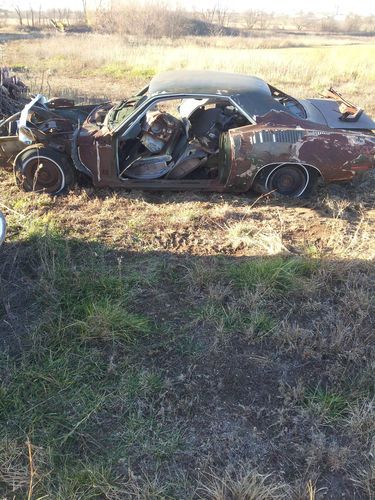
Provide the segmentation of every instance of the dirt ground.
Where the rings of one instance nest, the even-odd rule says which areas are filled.
[[[66,196],[53,198],[17,192],[11,173],[1,171],[2,202],[9,224],[7,241],[1,250],[2,292],[1,339],[9,357],[3,360],[3,416],[8,418],[25,405],[32,405],[31,420],[19,415],[14,421],[32,436],[35,454],[52,448],[53,454],[36,465],[39,477],[34,491],[62,498],[136,498],[372,498],[373,370],[374,216],[374,178],[369,175],[352,184],[321,187],[309,200],[258,199],[253,195],[177,194],[111,191],[78,187]],[[131,280],[125,307],[133,314],[144,317],[152,326],[145,339],[123,343],[116,336],[118,318],[111,319],[111,327],[95,319],[101,330],[84,341],[85,363],[98,355],[112,379],[106,390],[116,393],[90,410],[90,402],[74,401],[86,409],[74,416],[70,397],[58,398],[55,404],[68,421],[49,432],[53,412],[46,397],[56,397],[55,389],[44,384],[42,397],[37,385],[19,388],[8,359],[20,364],[27,381],[35,355],[50,378],[58,377],[43,366],[55,351],[52,345],[41,355],[41,331],[59,330],[66,322],[73,336],[78,335],[74,322],[85,321],[89,332],[94,328],[89,317],[63,308],[67,292],[79,304],[87,285],[80,273],[91,275],[94,283],[109,272]],[[2,449],[8,462],[17,463],[18,486],[1,468],[5,496],[28,485],[20,434],[9,424],[5,439],[17,442],[19,463]],[[85,468],[79,477],[69,480],[55,469],[63,452],[65,468],[70,471],[72,455]],[[103,481],[95,488],[86,477],[88,468],[111,463]],[[121,395],[124,373],[155,379],[149,388],[145,380]],[[78,434],[64,439],[64,448],[52,443],[55,436],[83,420]],[[7,392],[16,386],[17,397],[27,398],[22,404]],[[115,298],[106,290],[105,312]],[[78,288],[58,282],[61,273]],[[65,270],[57,272],[61,250]],[[87,371],[101,380],[96,370],[86,366]],[[37,411],[40,406],[46,410],[42,418]],[[101,299],[100,284],[94,298]],[[41,419],[41,429],[32,427]],[[114,329],[107,339],[106,328]]]

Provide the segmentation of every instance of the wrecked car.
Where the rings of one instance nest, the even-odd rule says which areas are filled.
[[[260,193],[274,192],[293,197],[299,197],[307,193],[319,177],[325,182],[350,180],[359,173],[375,167],[375,122],[359,108],[347,101],[332,88],[324,98],[298,100],[257,77],[210,71],[173,71],[160,74],[135,96],[116,104],[77,106],[72,101],[61,99],[49,101],[39,95],[17,115],[0,123],[0,130],[8,130],[7,135],[0,138],[3,162],[13,164],[17,183],[22,189],[58,194],[68,189],[78,173],[90,178],[94,186],[163,190],[192,190],[245,192],[252,189]]]

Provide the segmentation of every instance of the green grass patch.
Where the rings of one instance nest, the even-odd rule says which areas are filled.
[[[11,234],[14,241],[27,240],[32,244],[37,240],[43,239],[44,240],[39,242],[44,244],[48,240],[59,238],[62,236],[58,225],[51,215],[43,215],[36,219],[26,213],[33,209],[31,205],[28,201],[21,199],[15,202],[12,208],[16,213],[12,213],[7,218],[7,222],[8,232]]]
[[[238,307],[234,304],[230,306],[226,306],[209,302],[199,311],[199,317],[213,326],[216,332],[220,332],[226,336],[234,334],[242,334],[251,338],[259,338],[270,333],[276,327],[276,321],[264,311],[257,311],[259,310],[249,311]]]
[[[277,324],[274,318],[264,312],[257,312],[252,317],[252,322],[255,333],[261,336],[268,334],[274,330]]]
[[[251,259],[228,266],[226,273],[234,286],[240,289],[248,289],[252,290],[261,287],[271,292],[278,293],[287,292],[297,288],[303,278],[309,277],[317,268],[318,262],[312,259],[279,257],[269,258],[261,258]]]
[[[178,354],[185,356],[196,357],[204,351],[204,347],[202,343],[197,339],[191,336],[190,332],[189,334],[182,337],[176,337],[175,349]]]
[[[147,79],[151,79],[156,73],[155,69],[151,68],[133,67],[130,72],[131,76]]]
[[[13,495],[13,488],[22,495],[29,485],[26,438],[43,457],[38,465],[38,481],[35,486],[34,495],[52,498],[91,498],[108,497],[116,491],[116,475],[114,470],[122,460],[129,464],[147,454],[150,460],[157,462],[167,459],[177,450],[181,443],[180,431],[168,428],[159,417],[161,393],[166,389],[163,374],[155,370],[145,370],[137,361],[135,346],[157,331],[147,314],[136,311],[137,297],[153,287],[158,278],[159,268],[152,259],[148,262],[122,262],[98,244],[72,240],[65,236],[51,218],[41,218],[37,222],[29,221],[18,244],[26,245],[33,277],[36,282],[34,303],[38,314],[33,324],[29,324],[29,336],[24,350],[17,359],[8,357],[4,352],[0,358],[0,421],[4,423],[0,428],[0,456],[4,463],[18,463],[18,473],[6,477],[5,482],[0,479],[0,490]],[[17,456],[5,445],[13,442],[18,451]]]
[[[109,63],[102,67],[97,70],[96,69],[96,74],[100,74],[104,76],[119,79],[127,77],[131,71],[131,68],[127,65],[123,63]]]
[[[349,400],[342,394],[338,393],[321,388],[307,391],[304,400],[304,405],[313,412],[321,416],[326,422],[333,422],[345,416],[349,406]]]
[[[53,490],[53,496],[56,500],[77,499],[89,499],[108,498],[112,494],[113,496],[117,495],[117,486],[111,467],[103,465],[98,466],[86,465],[79,463],[76,467],[64,467],[58,476],[58,486],[57,490]]]
[[[148,79],[152,78],[157,72],[152,68],[144,67],[132,67],[124,63],[120,62],[112,62],[114,63],[109,63],[97,69],[93,70],[95,75],[99,75],[111,78],[118,79],[123,79],[129,77],[134,77]]]
[[[108,300],[100,300],[90,304],[87,309],[85,321],[82,321],[82,336],[84,340],[106,340],[124,342],[128,344],[134,343],[138,336],[146,334],[150,332],[150,322],[144,317],[124,310],[124,305],[120,302],[112,302]]]
[[[52,207],[55,203],[54,199],[50,196],[46,194],[38,194],[36,198],[26,197],[22,197],[15,199],[12,205],[13,210],[17,211],[26,212],[30,210],[35,207]]]

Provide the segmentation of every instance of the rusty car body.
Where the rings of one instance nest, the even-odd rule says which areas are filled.
[[[11,133],[0,139],[3,162],[12,163],[18,184],[24,189],[59,194],[74,182],[74,174],[78,172],[90,178],[94,186],[163,190],[192,190],[245,192],[252,189],[261,193],[274,192],[294,197],[305,195],[319,177],[328,182],[350,180],[358,173],[375,167],[375,121],[331,88],[326,98],[298,100],[256,77],[244,75],[209,71],[173,71],[160,74],[135,96],[116,104],[106,103],[98,105],[76,106],[72,101],[61,99],[49,101],[39,95],[16,116],[0,123],[0,131],[7,127]]]

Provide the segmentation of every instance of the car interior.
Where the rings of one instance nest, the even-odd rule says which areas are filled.
[[[164,178],[169,179],[213,179],[219,176],[218,162],[220,136],[230,129],[239,127],[249,124],[248,119],[227,99],[217,98],[160,100],[157,104],[148,109],[146,113],[131,127],[120,136],[118,142],[118,167],[119,177],[123,179],[142,179],[147,180]]]

